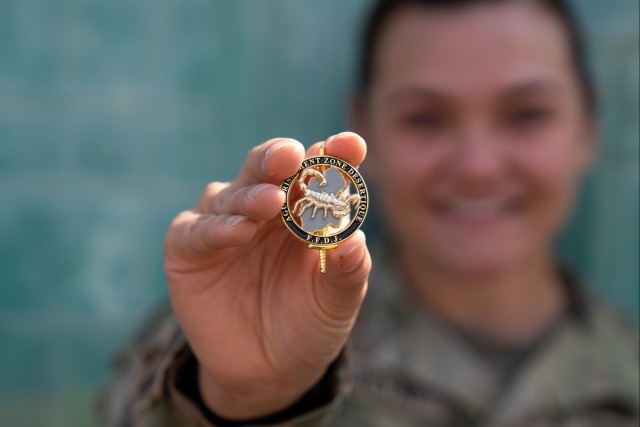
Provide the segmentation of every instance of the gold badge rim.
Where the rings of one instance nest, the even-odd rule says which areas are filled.
[[[330,249],[352,237],[355,232],[362,227],[368,213],[369,207],[369,193],[363,175],[352,165],[343,159],[323,154],[305,158],[302,164],[295,174],[284,180],[280,187],[285,193],[285,201],[281,209],[280,215],[283,222],[286,227],[295,237],[304,242],[309,244],[310,247],[318,249]],[[306,169],[321,166],[333,166],[340,170],[349,180],[357,192],[352,194],[361,194],[361,200],[353,217],[347,226],[337,233],[325,236],[310,232],[299,226],[294,220],[289,207],[289,192],[298,176]],[[312,160],[320,161],[322,159],[336,160],[336,164],[316,164],[304,167],[305,162]],[[350,175],[348,170],[341,166],[342,163],[354,171],[354,177]],[[362,190],[359,190],[355,178],[359,178],[362,184]],[[304,237],[298,234],[296,230],[292,229],[291,224],[302,233],[304,233]],[[365,206],[361,215],[358,214],[363,204]],[[287,222],[286,217],[292,218]],[[362,194],[364,197],[364,204],[363,201]]]

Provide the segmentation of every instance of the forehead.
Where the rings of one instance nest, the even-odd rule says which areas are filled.
[[[373,91],[386,92],[398,90],[408,86],[422,86],[452,94],[459,93],[470,94],[503,89],[509,86],[514,86],[530,80],[549,81],[555,84],[571,82],[573,76],[567,39],[564,28],[553,14],[533,2],[513,1],[446,9],[436,9],[412,6],[399,10],[391,16],[383,29],[376,48],[371,87]]]

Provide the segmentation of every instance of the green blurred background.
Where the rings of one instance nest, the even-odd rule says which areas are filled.
[[[250,147],[274,136],[290,136],[308,144],[346,128],[343,105],[352,83],[357,24],[369,0],[0,0],[0,426],[92,426],[92,397],[106,376],[109,354],[125,341],[147,312],[166,296],[161,260],[163,231],[175,213],[192,205],[207,181],[231,179]],[[600,87],[602,102],[602,142],[599,166],[588,181],[575,219],[559,245],[566,258],[592,283],[595,290],[638,318],[638,208],[638,113],[638,1],[573,0],[592,47],[591,65]]]

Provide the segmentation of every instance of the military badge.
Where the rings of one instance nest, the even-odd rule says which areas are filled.
[[[281,188],[286,194],[285,202],[281,210],[281,216],[286,226],[295,236],[309,244],[309,248],[320,250],[320,269],[323,274],[326,270],[326,250],[333,249],[351,236],[361,227],[368,210],[368,194],[365,182],[355,167],[340,159],[324,155],[323,146],[319,155],[305,159],[297,172],[282,183]]]

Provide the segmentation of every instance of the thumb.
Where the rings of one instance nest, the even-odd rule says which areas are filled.
[[[357,311],[366,293],[367,282],[371,267],[371,258],[366,243],[365,234],[359,229],[353,236],[336,248],[328,251],[326,255],[327,259],[326,273],[320,273],[318,295],[323,301],[323,305],[337,315],[353,316]]]

